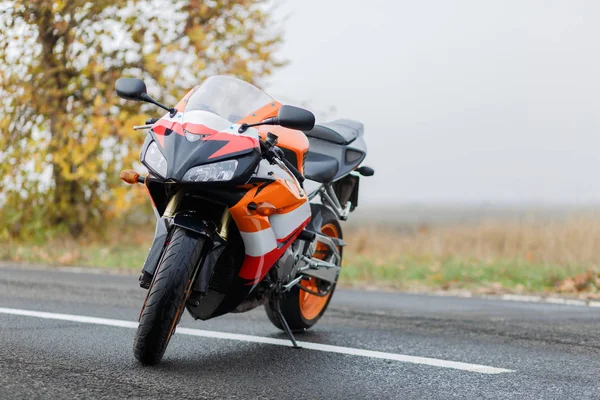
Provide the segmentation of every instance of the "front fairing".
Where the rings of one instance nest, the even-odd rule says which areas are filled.
[[[155,123],[151,130],[141,151],[140,158],[143,162],[148,145],[153,141],[157,143],[161,152],[167,160],[167,175],[158,177],[167,180],[180,181],[188,170],[193,167],[232,158],[242,160],[232,180],[239,181],[241,177],[249,177],[248,171],[255,168],[260,159],[258,135],[256,130],[250,129],[242,134],[237,133],[239,125],[230,123],[216,115],[206,111],[193,111],[188,113],[178,112],[172,119],[168,114]]]

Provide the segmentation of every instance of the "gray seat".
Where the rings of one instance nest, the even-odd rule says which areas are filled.
[[[347,145],[363,134],[364,130],[364,125],[360,122],[344,119],[340,119],[331,122],[315,125],[313,130],[303,132],[309,137],[315,138],[342,145]]]
[[[308,179],[322,183],[330,182],[337,174],[339,166],[338,160],[333,157],[318,153],[308,151],[305,161],[304,168],[304,176]]]

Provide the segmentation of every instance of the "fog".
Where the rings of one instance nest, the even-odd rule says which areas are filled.
[[[307,103],[315,112],[327,112],[329,118],[346,117],[364,122],[369,153],[366,164],[376,168],[376,176],[362,180],[361,202],[370,204],[423,202],[570,204],[596,203],[600,201],[599,159],[597,153],[600,148],[600,48],[600,1],[422,1],[288,0],[277,7],[277,15],[289,18],[281,23],[285,34],[285,44],[279,54],[291,63],[274,74],[266,88],[271,94]]]

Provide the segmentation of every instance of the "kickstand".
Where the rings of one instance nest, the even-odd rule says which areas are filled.
[[[297,343],[293,334],[287,323],[287,322],[281,311],[279,299],[272,300],[272,304],[282,326],[283,326],[284,330],[293,344],[293,348],[301,348]]]

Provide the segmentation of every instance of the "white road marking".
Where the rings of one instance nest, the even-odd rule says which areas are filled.
[[[488,366],[431,358],[406,355],[361,349],[308,342],[298,341],[299,345],[304,348],[319,351],[381,359],[411,363],[488,374],[496,374],[514,372],[514,370],[499,368]],[[137,329],[138,322],[75,315],[6,308],[0,308],[0,314],[6,314],[74,322]],[[267,344],[290,347],[290,341],[288,340],[257,336],[179,327],[175,330],[178,335],[188,335],[201,337]]]
[[[528,295],[511,294],[495,295],[482,295],[470,293],[440,292],[416,292],[416,294],[429,295],[444,297],[454,297],[480,299],[499,301],[522,302],[532,303],[551,304],[586,307],[600,307],[600,301],[597,301],[585,299],[576,299],[550,296]]]

